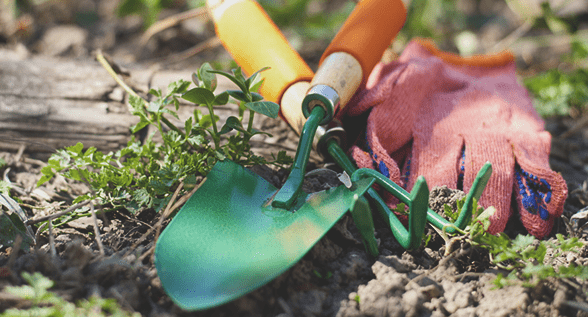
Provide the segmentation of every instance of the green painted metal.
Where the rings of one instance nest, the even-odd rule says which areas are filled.
[[[164,289],[176,304],[186,310],[200,310],[217,306],[237,298],[262,286],[281,274],[300,260],[348,210],[353,209],[356,202],[373,183],[374,179],[365,179],[354,183],[349,189],[344,186],[309,195],[303,194],[297,197],[302,203],[297,205],[294,212],[272,207],[270,201],[277,189],[255,174],[231,161],[221,161],[215,165],[200,188],[194,193],[158,238],[155,253],[155,264]],[[359,206],[359,213],[365,216],[365,206]]]
[[[487,162],[483,166],[478,173],[466,197],[465,202],[455,223],[451,223],[435,212],[431,210],[429,210],[427,218],[428,221],[437,228],[445,230],[446,232],[453,233],[457,231],[456,227],[461,230],[465,229],[472,217],[472,212],[473,199],[479,200],[492,174],[492,167],[491,163]]]
[[[359,231],[362,236],[362,241],[367,252],[373,257],[377,257],[379,254],[377,243],[374,232],[375,230],[371,211],[370,206],[367,200],[362,196],[357,200],[354,206],[351,210],[351,214],[353,218],[355,224]]]
[[[399,243],[406,249],[415,249],[420,246],[427,221],[427,215],[429,191],[424,177],[419,176],[410,194],[404,196],[405,203],[409,206],[409,218],[408,231],[391,211],[388,212],[392,232]],[[398,189],[403,189],[380,173],[374,170],[365,168],[362,168],[355,171],[352,175],[352,183],[364,178],[374,179],[383,189],[392,193],[396,196],[402,194]],[[388,209],[385,203],[384,208]]]
[[[483,166],[478,173],[466,197],[466,199],[459,216],[455,223],[450,222],[432,210],[427,207],[427,220],[433,225],[450,233],[454,233],[458,229],[463,230],[467,225],[472,215],[472,209],[473,199],[479,200],[488,181],[492,172],[492,168],[491,163],[487,162]],[[390,210],[384,201],[374,189],[370,188],[367,192],[381,216],[389,221],[392,232],[399,235],[404,242],[411,239],[404,237],[405,227]],[[357,169],[336,141],[332,139],[327,139],[326,141],[328,153],[335,162],[345,170],[348,174],[352,175]],[[408,192],[393,182],[389,191],[402,202],[410,206],[411,200]],[[328,131],[323,138],[329,138]]]
[[[312,147],[312,145],[316,131],[320,123],[326,115],[324,109],[321,107],[314,107],[303,128],[291,171],[286,181],[273,200],[272,206],[284,209],[291,209],[296,202],[296,198],[299,196],[306,171],[306,168]]]

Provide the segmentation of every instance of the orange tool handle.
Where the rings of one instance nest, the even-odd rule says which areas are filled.
[[[390,44],[395,35],[401,30],[406,18],[406,10],[401,0],[364,0],[359,2],[322,56],[320,67],[311,83],[311,87],[302,104],[304,114],[308,117],[312,109],[316,106],[324,108],[327,115],[321,125],[329,122],[336,113],[347,104],[362,82],[366,80],[375,65],[381,58],[384,51]]]
[[[406,18],[406,10],[402,0],[364,0],[359,2],[353,11],[323,54],[320,61],[321,64],[329,55],[338,52],[344,52],[349,54],[355,58],[361,65],[363,75],[361,80],[366,80],[375,65],[379,62],[384,51],[391,43],[393,39],[403,26]]]
[[[223,45],[248,75],[264,67],[272,67],[260,74],[265,80],[259,92],[268,100],[279,103],[282,95],[290,85],[300,81],[309,81],[313,78],[314,74],[295,50],[291,48],[284,36],[258,3],[251,0],[206,0],[209,11],[215,23],[216,32]]]

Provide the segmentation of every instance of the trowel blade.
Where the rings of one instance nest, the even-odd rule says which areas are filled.
[[[186,203],[162,233],[157,242],[155,253],[156,268],[164,289],[176,304],[186,310],[201,310],[224,304],[266,284],[287,270],[300,260],[354,204],[357,199],[370,187],[373,181],[368,179],[357,182],[349,189],[343,186],[302,197],[304,203],[295,212],[272,209],[267,202],[278,190],[259,176],[231,161],[219,161],[209,173],[205,182]]]

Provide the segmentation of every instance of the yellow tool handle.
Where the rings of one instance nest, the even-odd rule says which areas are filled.
[[[272,67],[260,74],[265,80],[259,92],[268,100],[279,103],[282,95],[289,86],[300,81],[309,81],[313,78],[314,74],[295,50],[291,48],[284,36],[258,3],[251,0],[206,0],[209,11],[215,23],[216,32],[223,45],[248,75],[264,67]]]
[[[334,113],[346,105],[358,88],[362,81],[366,80],[375,65],[381,58],[384,51],[390,44],[395,35],[401,30],[406,18],[406,10],[401,0],[363,0],[358,3],[356,7],[324,53],[321,59],[321,65],[312,82],[310,93],[313,89],[319,94],[324,90],[320,86],[332,88],[336,92],[338,100],[333,106]],[[306,96],[304,104],[304,111],[307,116],[314,103],[321,104],[324,100],[315,100],[310,96]]]

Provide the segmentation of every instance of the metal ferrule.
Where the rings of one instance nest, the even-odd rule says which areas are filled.
[[[336,90],[326,85],[316,85],[311,88],[307,93],[302,103],[302,111],[307,119],[311,112],[314,107],[318,106],[322,107],[325,111],[326,115],[323,120],[320,124],[323,125],[328,124],[333,118],[335,109],[339,106],[340,100],[339,95]]]
[[[323,159],[330,159],[330,155],[328,149],[328,144],[330,140],[334,140],[341,148],[346,148],[346,133],[342,126],[341,122],[337,119],[333,119],[328,125],[320,126],[317,130],[314,140],[314,144],[313,145],[316,151],[320,154]]]

